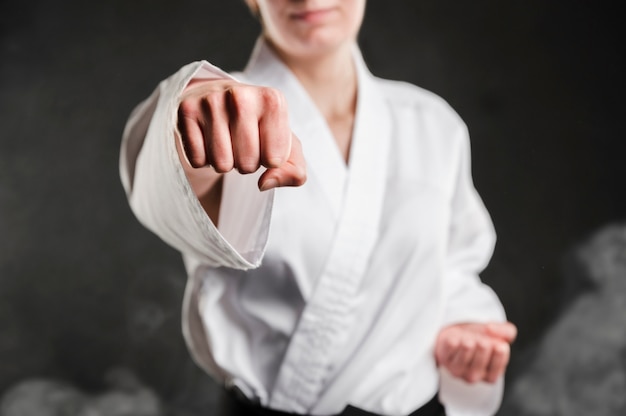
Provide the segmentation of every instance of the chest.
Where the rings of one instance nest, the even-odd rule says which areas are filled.
[[[440,256],[444,253],[450,216],[449,201],[444,192],[431,184],[425,182],[423,177],[412,170],[398,166],[398,157],[391,157],[395,167],[385,173],[385,186],[380,220],[375,223],[366,222],[358,225],[362,228],[369,228],[375,235],[374,248],[369,255],[369,270],[385,270],[385,277],[393,281],[415,258]],[[299,289],[305,299],[314,289],[319,278],[324,272],[333,253],[345,213],[348,182],[338,184],[343,190],[340,202],[332,204],[321,180],[313,174],[303,187],[277,189],[272,218],[272,222],[266,255],[282,263],[288,263],[296,278]],[[354,236],[343,236],[347,245],[355,246],[355,253],[363,242],[358,239],[362,229],[354,229]],[[364,208],[373,201],[365,191],[354,204]],[[355,258],[346,255],[345,262],[350,264]]]
[[[326,119],[330,131],[341,156],[346,164],[348,163],[350,155],[350,146],[351,144],[354,126],[354,115],[342,117]]]

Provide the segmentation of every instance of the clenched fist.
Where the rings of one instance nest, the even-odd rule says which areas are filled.
[[[306,170],[300,142],[291,131],[288,122],[287,106],[284,98],[280,92],[272,88],[247,85],[231,80],[204,80],[191,83],[183,93],[178,110],[178,125],[182,147],[182,152],[192,169],[211,167],[215,173],[221,174],[235,169],[242,174],[254,173],[261,167],[268,168],[260,177],[258,185],[262,191],[279,186],[300,186],[306,181]]]
[[[505,322],[503,323],[473,324],[457,324],[443,328],[438,335],[435,348],[435,356],[438,365],[445,367],[452,375],[471,383],[482,381],[493,383],[504,373],[510,358],[510,345],[516,337],[518,329],[511,323]]]

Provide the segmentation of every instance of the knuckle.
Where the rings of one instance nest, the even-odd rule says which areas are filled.
[[[467,372],[462,374],[461,378],[465,381],[469,383],[473,383],[474,381],[474,376],[472,372]]]
[[[305,168],[303,167],[299,167],[295,170],[294,175],[294,181],[297,186],[299,186],[303,185],[306,181],[307,177],[307,173]]]
[[[498,354],[504,356],[508,356],[510,353],[510,347],[508,343],[504,342],[498,342],[494,347],[494,351]]]
[[[460,346],[460,350],[463,352],[469,352],[475,349],[475,343],[473,340],[465,339],[461,341]]]
[[[449,369],[450,373],[454,376],[458,378],[464,378],[465,376],[465,374],[464,369],[458,366],[451,366]]]
[[[263,87],[260,91],[261,96],[266,110],[273,111],[279,111],[283,108],[284,102],[284,97],[280,91],[274,88],[268,87]]]
[[[203,157],[199,155],[191,153],[193,154],[187,154],[188,161],[189,159],[189,164],[194,168],[199,168],[204,166],[205,165],[205,161]]]
[[[470,383],[472,383],[474,382],[477,375],[477,372],[475,371],[467,371],[465,375],[465,379]]]
[[[211,114],[217,111],[223,104],[223,98],[221,94],[215,93],[211,93],[204,96],[201,102],[204,110],[207,114]]]
[[[493,382],[494,382],[504,373],[504,369],[502,368],[498,368],[491,371],[490,370],[490,374],[485,378],[492,381]]]
[[[237,85],[239,86],[234,86],[228,90],[229,92],[229,102],[232,110],[237,114],[245,113],[250,106],[252,105],[253,101],[251,94],[250,88],[245,86],[241,86]]]
[[[259,165],[257,158],[247,157],[240,157],[237,161],[237,169],[240,173],[245,174],[253,173],[258,169]]]
[[[202,150],[203,145],[201,140],[195,139],[186,135],[182,135],[181,138],[183,150],[185,156],[192,167],[197,168],[204,166],[206,163],[206,154]]]
[[[458,349],[459,345],[459,339],[455,337],[447,337],[443,339],[444,346],[452,350],[454,350]]]
[[[185,117],[189,117],[196,113],[196,105],[194,101],[190,99],[184,99],[179,103],[178,112],[179,117],[183,118]]]
[[[213,169],[218,173],[226,173],[232,170],[232,166],[230,167],[225,167],[228,165],[222,164],[213,164]]]
[[[486,340],[482,340],[482,339],[476,342],[476,349],[481,352],[485,352],[489,350],[491,348],[491,344]]]
[[[226,158],[219,158],[212,161],[211,165],[216,172],[219,173],[225,173],[230,171],[234,168],[232,159]]]

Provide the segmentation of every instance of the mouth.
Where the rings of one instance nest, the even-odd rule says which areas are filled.
[[[322,9],[306,10],[295,12],[290,14],[291,19],[302,22],[311,23],[320,23],[326,20],[330,17],[336,12],[335,8],[324,8]]]

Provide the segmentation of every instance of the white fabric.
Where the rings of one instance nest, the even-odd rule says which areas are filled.
[[[449,416],[492,415],[500,404],[503,383],[470,385],[437,370],[432,352],[436,335],[443,326],[457,322],[505,320],[503,309],[493,291],[481,283],[478,274],[490,260],[495,240],[492,224],[471,180],[469,139],[464,123],[442,99],[413,85],[373,78],[355,48],[355,59],[358,70],[358,102],[349,166],[344,163],[325,120],[297,80],[260,40],[246,69],[235,77],[243,82],[271,86],[281,90],[288,101],[291,127],[301,140],[308,167],[308,182],[303,186],[259,193],[256,183],[258,175],[226,174],[218,230],[211,222],[191,190],[177,156],[174,139],[176,109],[181,92],[192,78],[217,78],[230,76],[204,61],[190,64],[160,84],[154,94],[134,111],[125,130],[121,156],[121,176],[133,211],[142,223],[183,254],[189,276],[183,309],[183,332],[195,361],[222,383],[239,387],[247,396],[269,407],[286,411],[322,415],[337,414],[348,404],[383,415],[406,415],[428,401],[438,390]]]

